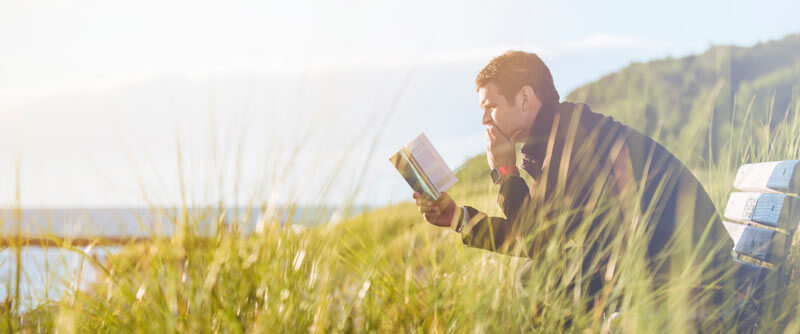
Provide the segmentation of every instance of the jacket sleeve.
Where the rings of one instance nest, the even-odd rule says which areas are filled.
[[[465,206],[464,227],[461,232],[463,244],[469,246],[512,255],[531,256],[530,237],[520,232],[531,230],[523,226],[531,223],[525,218],[530,200],[529,188],[523,179],[518,176],[511,176],[502,183],[498,197],[498,203],[506,217],[490,217],[483,212],[469,206]],[[520,247],[524,254],[519,253]]]

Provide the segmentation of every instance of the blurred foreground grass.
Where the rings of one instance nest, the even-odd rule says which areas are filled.
[[[642,263],[644,241],[620,254],[617,283],[605,294],[604,307],[590,313],[584,310],[585,301],[563,280],[570,257],[580,258],[574,247],[554,241],[544,244],[536,262],[465,247],[456,233],[426,224],[411,201],[365,213],[340,221],[331,221],[312,227],[301,227],[267,217],[257,233],[246,234],[235,228],[223,229],[209,239],[193,231],[196,217],[186,216],[173,218],[181,233],[149,244],[131,245],[97,265],[99,274],[88,290],[65,289],[62,297],[16,316],[9,307],[2,308],[3,331],[116,332],[449,332],[617,332],[684,332],[694,330],[686,299],[680,299],[681,276],[670,280],[671,285],[653,290],[643,288],[653,282]],[[795,103],[784,121],[771,129],[771,121],[748,118],[750,110],[743,110],[745,122],[732,130],[734,134],[718,153],[686,160],[721,210],[724,206],[737,167],[747,162],[800,159],[800,104]],[[484,154],[467,161],[457,172],[460,182],[449,192],[460,205],[472,205],[497,216],[496,189],[490,184]],[[797,309],[798,284],[785,291],[785,303],[765,311],[758,329],[768,332],[779,330],[800,332],[800,314]],[[680,142],[666,143],[673,152],[683,146],[693,146],[711,131],[708,115],[697,115],[698,124],[695,136],[682,137]],[[623,315],[612,324],[605,319],[613,309]],[[237,221],[220,221],[227,226],[237,226]]]

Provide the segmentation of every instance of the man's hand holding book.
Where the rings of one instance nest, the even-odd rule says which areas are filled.
[[[414,191],[413,196],[415,202],[426,221],[436,226],[445,227],[452,227],[453,218],[456,213],[457,206],[453,199],[445,192],[442,192],[437,200],[431,201],[420,193]]]

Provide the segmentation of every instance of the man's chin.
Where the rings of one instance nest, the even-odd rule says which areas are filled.
[[[518,130],[509,137],[509,140],[514,143],[523,143],[526,141],[527,137],[527,130]]]

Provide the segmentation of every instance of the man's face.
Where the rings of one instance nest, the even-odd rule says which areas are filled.
[[[482,120],[482,124],[488,128],[494,128],[499,131],[507,139],[516,142],[524,141],[527,136],[528,130],[533,120],[533,111],[523,108],[523,95],[520,91],[513,101],[509,101],[504,95],[500,93],[496,85],[491,82],[478,89],[479,103],[483,111]]]

